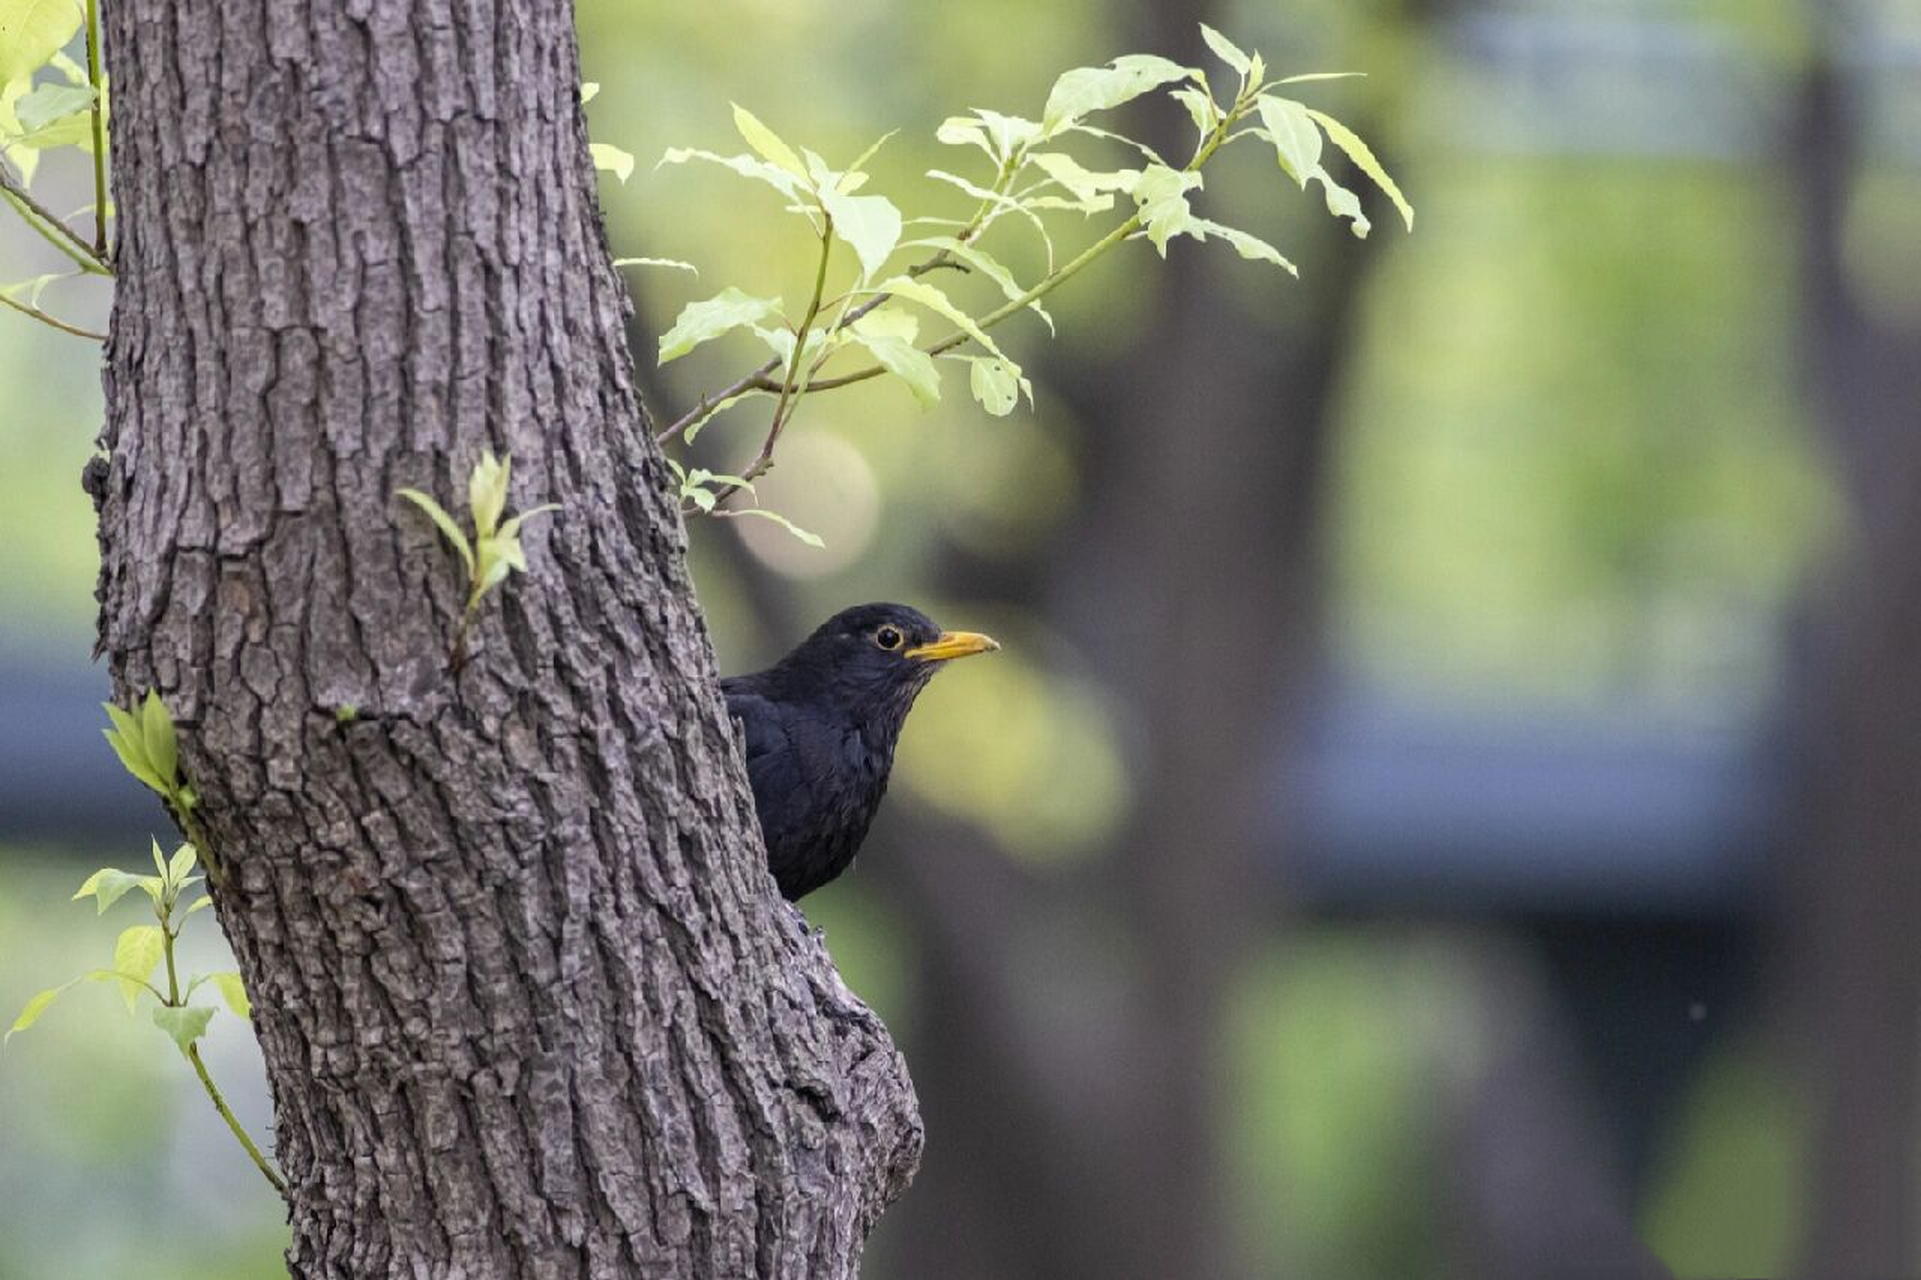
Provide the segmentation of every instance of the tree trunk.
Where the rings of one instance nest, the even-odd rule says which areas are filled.
[[[252,997],[276,1109],[276,1153],[288,1179],[296,1276],[852,1276],[867,1229],[914,1173],[923,1135],[903,1059],[772,891],[738,752],[683,561],[684,532],[635,396],[622,330],[629,305],[608,259],[586,152],[571,9],[564,0],[498,6],[437,0],[117,0],[108,7],[120,276],[105,375],[107,456],[89,467],[102,544],[100,643],[123,699],[155,686],[175,711],[210,850],[226,868],[215,899]],[[468,663],[455,673],[447,658],[464,591],[459,562],[396,488],[422,487],[465,520],[465,476],[484,447],[515,458],[514,510],[553,500],[564,509],[528,528],[529,568],[483,604]]]
[[[1826,421],[1852,515],[1844,553],[1819,581],[1807,669],[1809,807],[1798,860],[1789,870],[1797,934],[1797,1011],[1807,1058],[1813,1119],[1808,1230],[1801,1259],[1806,1275],[1909,1275],[1914,1266],[1917,1170],[1913,1131],[1921,1089],[1921,807],[1913,769],[1921,754],[1921,668],[1914,659],[1921,632],[1921,510],[1913,496],[1921,459],[1915,407],[1921,403],[1921,329],[1903,327],[1869,308],[1842,256],[1845,201],[1863,151],[1859,112],[1868,95],[1849,93],[1842,69],[1824,59],[1806,82],[1795,172],[1802,181],[1804,344],[1812,388]],[[1846,22],[1826,5],[1813,11],[1837,45]]]

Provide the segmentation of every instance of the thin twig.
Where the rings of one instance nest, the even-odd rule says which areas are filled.
[[[216,1110],[250,1158],[276,1192],[284,1195],[287,1189],[286,1181],[269,1163],[235,1116],[211,1076],[195,1044],[191,1041],[181,1050],[191,1064]],[[162,1003],[168,1008],[183,1008],[187,1006],[180,993],[175,953],[176,936],[165,914],[160,918],[169,993]],[[173,905],[169,898],[168,909]]]
[[[107,190],[105,166],[106,140],[102,107],[103,93],[98,15],[98,0],[86,0],[86,46],[89,82],[94,92],[91,110],[95,196],[94,209],[95,233],[93,252],[104,264],[108,259],[105,221],[106,217]]]
[[[107,341],[107,335],[83,328],[62,320],[38,308],[0,294],[0,303],[54,328],[73,335],[102,342]]]
[[[189,1045],[186,1054],[216,1110],[247,1154],[273,1189],[284,1196],[287,1190],[287,1184],[283,1176],[274,1169],[230,1109],[207,1069],[196,1045]]]
[[[63,221],[31,196],[24,187],[16,183],[4,165],[0,165],[0,191],[13,203],[31,227],[91,273],[109,276],[113,274],[110,265],[93,251],[92,247]]]

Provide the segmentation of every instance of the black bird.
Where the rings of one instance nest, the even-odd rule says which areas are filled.
[[[748,769],[771,871],[784,898],[793,901],[836,878],[854,859],[885,791],[900,730],[916,696],[947,660],[999,649],[991,637],[969,632],[944,632],[924,614],[901,604],[876,603],[853,607],[835,615],[772,668],[721,681],[729,712],[743,727]]]

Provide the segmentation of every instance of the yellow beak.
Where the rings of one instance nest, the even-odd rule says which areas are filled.
[[[930,661],[944,661],[999,650],[1001,646],[988,635],[968,632],[943,632],[934,642],[904,651],[905,657]]]

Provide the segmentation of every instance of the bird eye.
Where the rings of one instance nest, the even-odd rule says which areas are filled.
[[[875,634],[875,642],[882,649],[891,651],[899,648],[903,641],[902,633],[893,626],[882,626]]]

